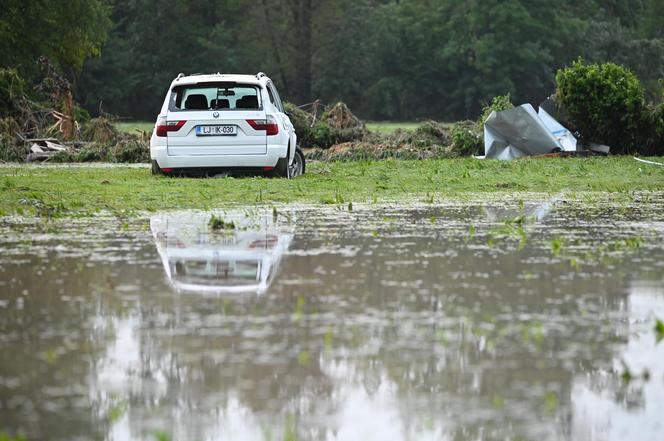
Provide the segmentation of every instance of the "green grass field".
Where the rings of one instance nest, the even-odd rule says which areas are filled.
[[[372,131],[381,134],[387,134],[391,133],[397,129],[412,130],[416,129],[421,124],[418,122],[400,122],[378,121],[367,122],[367,128]],[[126,122],[120,122],[116,123],[116,127],[122,132],[129,133],[134,133],[138,130],[151,132],[155,122],[139,121],[128,121]]]
[[[381,134],[389,134],[393,132],[398,129],[409,130],[414,130],[421,124],[418,122],[403,122],[381,121],[371,121],[366,123],[367,128],[371,131]]]
[[[130,213],[179,208],[195,208],[206,209],[237,205],[284,203],[346,204],[350,202],[420,201],[424,202],[497,193],[518,197],[523,192],[556,193],[562,191],[575,194],[590,192],[619,193],[629,196],[629,192],[637,190],[664,191],[664,167],[642,164],[629,157],[597,157],[593,158],[566,158],[526,159],[510,161],[460,159],[410,161],[388,160],[381,161],[317,162],[309,164],[306,175],[293,180],[271,179],[260,177],[207,179],[152,176],[147,168],[114,167],[110,168],[79,166],[48,167],[25,165],[0,167],[0,215],[23,214],[49,216],[89,215],[104,210],[119,213]]]
[[[154,126],[154,121],[128,121],[124,122],[118,122],[115,124],[119,131],[126,133],[136,133],[137,130],[151,132]]]

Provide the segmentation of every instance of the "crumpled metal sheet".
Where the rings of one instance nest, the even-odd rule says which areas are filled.
[[[577,151],[577,140],[569,130],[561,124],[542,107],[538,108],[538,116],[556,139],[558,140],[561,146],[564,151]]]
[[[508,110],[499,112],[492,112],[485,122],[484,127],[485,157],[506,160],[532,155],[548,154],[557,151],[563,150],[563,146],[538,115],[530,104],[525,104]]]

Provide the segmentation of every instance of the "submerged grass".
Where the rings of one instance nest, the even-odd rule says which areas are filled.
[[[630,157],[570,158],[526,159],[506,162],[468,158],[439,160],[405,161],[395,160],[312,163],[307,166],[307,174],[294,180],[270,179],[261,177],[213,179],[154,177],[147,168],[49,167],[24,165],[0,167],[0,215],[23,214],[49,217],[92,214],[102,210],[129,214],[163,209],[186,208],[208,209],[234,205],[285,203],[331,203],[396,201],[424,197],[432,200],[460,197],[473,193],[513,194],[519,192],[626,192],[640,190],[664,191],[664,168],[639,164]]]

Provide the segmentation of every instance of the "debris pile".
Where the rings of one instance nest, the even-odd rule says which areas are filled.
[[[98,161],[107,162],[127,162],[132,163],[149,162],[148,134],[142,133],[136,135],[121,133],[116,129],[111,119],[105,116],[90,120],[83,124],[75,140],[62,141],[65,137],[48,136],[52,130],[43,130],[47,136],[31,138],[21,131],[20,126],[12,117],[0,119],[0,161],[7,162],[94,162]],[[56,131],[56,135],[61,133]]]
[[[66,151],[67,147],[61,145],[57,139],[52,138],[50,139],[29,139],[25,140],[33,144],[30,147],[30,152],[25,161],[30,162],[43,160],[47,160],[52,156],[59,152]]]
[[[414,130],[404,130],[398,129],[387,135],[382,135],[374,133],[368,133],[357,141],[350,141],[336,144],[328,149],[322,149],[316,148],[306,151],[307,158],[313,160],[356,160],[379,159],[431,159],[455,156],[450,146],[451,138],[448,128],[445,124],[432,121],[427,121]]]
[[[583,145],[571,131],[560,123],[552,114],[564,114],[565,110],[551,98],[541,104],[537,113],[531,104],[525,104],[509,109],[497,112],[491,112],[484,123],[484,157],[506,160],[527,156],[556,154],[562,156],[598,154],[609,154],[609,146],[592,143]]]
[[[338,130],[349,130],[364,134],[366,131],[366,127],[365,123],[355,116],[350,110],[345,103],[339,102],[326,109],[322,116],[323,121],[332,128]]]
[[[44,58],[38,61],[45,77],[35,89],[35,94],[29,94],[24,82],[14,69],[0,69],[0,144],[0,162],[32,162],[36,161],[65,162],[106,161],[115,162],[149,162],[148,137],[146,133],[134,134],[120,133],[115,126],[115,118],[103,113],[99,118],[90,119],[85,111],[77,107],[73,100],[70,83]]]
[[[286,103],[286,111],[290,116],[295,128],[300,146],[307,148],[314,148],[327,149],[337,144],[354,141],[359,141],[366,137],[369,133],[364,122],[355,116],[345,104],[341,102],[325,107],[318,101],[297,107],[290,103]]]
[[[558,140],[544,123],[530,104],[526,104],[500,112],[492,112],[484,124],[485,157],[507,160],[530,155],[547,154],[562,151],[563,147]]]

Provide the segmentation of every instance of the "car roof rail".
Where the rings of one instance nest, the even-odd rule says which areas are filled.
[[[266,74],[263,72],[259,72],[256,74],[256,78],[259,79],[262,77],[266,77]]]
[[[185,75],[184,73],[179,73],[176,78],[177,79],[179,79],[186,76]]]

